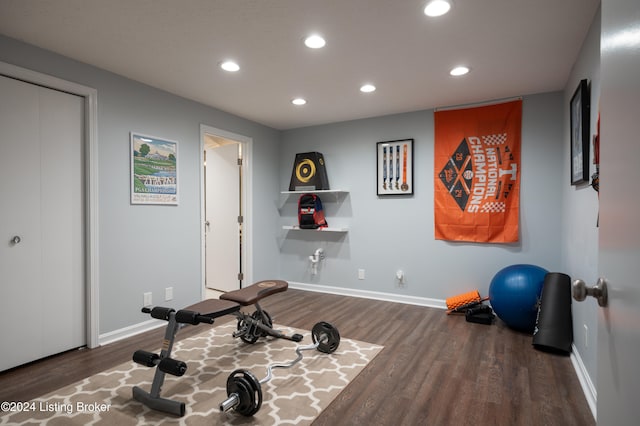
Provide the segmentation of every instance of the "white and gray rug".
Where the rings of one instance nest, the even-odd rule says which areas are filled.
[[[166,376],[161,397],[186,402],[186,415],[180,418],[152,410],[132,398],[132,386],[138,386],[149,392],[155,369],[137,365],[131,361],[22,405],[17,412],[0,412],[0,425],[157,425],[165,424],[186,425],[309,425],[329,404],[366,366],[382,350],[381,346],[343,338],[336,352],[328,354],[313,350],[303,352],[303,359],[290,369],[273,369],[273,378],[262,385],[263,401],[261,409],[252,417],[244,417],[233,411],[221,413],[218,405],[227,397],[226,380],[231,372],[240,368],[250,371],[260,380],[267,375],[267,366],[276,363],[288,363],[296,358],[296,345],[307,345],[311,343],[311,332],[280,326],[275,327],[289,333],[299,333],[306,336],[301,343],[269,338],[249,346],[230,334],[235,330],[235,322],[209,327],[202,325],[203,333],[175,343],[172,357],[186,362],[189,368],[183,377]]]

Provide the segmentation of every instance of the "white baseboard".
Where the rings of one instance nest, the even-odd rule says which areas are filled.
[[[289,282],[289,287],[302,290],[356,297],[415,305],[446,309],[446,304],[444,300],[425,298],[362,290],[349,289],[338,287],[309,284],[294,282]],[[100,346],[115,342],[148,331],[164,326],[167,322],[155,319],[151,319],[146,321],[99,335],[98,342]]]
[[[587,402],[591,410],[593,416],[597,421],[597,391],[592,381],[577,349],[573,343],[572,346],[572,352],[570,356],[571,361],[575,370],[581,386],[587,400]]]
[[[293,289],[355,297],[429,307],[441,309],[446,309],[446,300],[401,295],[388,293],[331,286],[302,283],[289,281],[289,287]],[[597,392],[576,347],[572,344],[572,351],[570,358],[594,418],[597,419],[596,410]],[[158,320],[153,319],[99,335],[99,345],[103,345],[137,335],[163,326],[167,322]]]
[[[98,342],[100,346],[115,342],[148,331],[164,326],[168,322],[156,319],[152,319],[143,322],[99,335]]]
[[[407,296],[396,294],[354,289],[348,288],[293,282],[289,281],[289,288],[298,289],[308,291],[325,293],[362,298],[407,304],[430,307],[442,309],[446,309],[446,304],[445,300],[427,298],[412,296]]]
[[[423,306],[444,309],[446,309],[446,301],[444,300],[394,294],[330,286],[310,284],[289,281],[289,287],[295,289],[317,292],[356,297]],[[575,345],[572,345],[572,352],[570,356],[571,361],[576,373],[590,409],[594,418],[597,419],[596,410],[597,392]]]

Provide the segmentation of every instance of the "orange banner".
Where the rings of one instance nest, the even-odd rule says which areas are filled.
[[[519,235],[519,201],[522,100],[479,107],[435,112],[435,139],[434,156],[435,166],[434,199],[435,238],[443,240],[500,243],[517,242]]]

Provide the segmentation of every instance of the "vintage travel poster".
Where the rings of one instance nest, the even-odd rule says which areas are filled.
[[[131,204],[145,204],[178,205],[177,167],[177,142],[139,134],[131,133]]]

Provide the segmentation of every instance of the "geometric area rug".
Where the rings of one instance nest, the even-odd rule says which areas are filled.
[[[156,369],[142,366],[130,361],[28,402],[19,407],[22,411],[0,412],[0,425],[115,425],[119,426],[144,425],[309,425],[331,402],[366,366],[384,347],[341,337],[339,348],[332,355],[313,350],[304,351],[302,360],[289,369],[275,368],[270,381],[262,384],[263,402],[259,411],[252,417],[245,417],[232,410],[226,413],[220,413],[219,404],[227,398],[226,381],[231,372],[240,368],[250,371],[260,380],[267,376],[267,365],[290,362],[296,358],[295,347],[312,343],[311,332],[283,326],[274,327],[289,334],[300,333],[305,337],[301,343],[271,338],[261,338],[252,346],[232,337],[232,332],[236,330],[236,321],[217,326],[200,325],[204,332],[174,343],[172,358],[187,362],[187,372],[181,378],[166,374],[161,393],[162,397],[187,403],[184,417],[177,417],[150,409],[132,398],[132,386],[138,386],[149,392]]]

